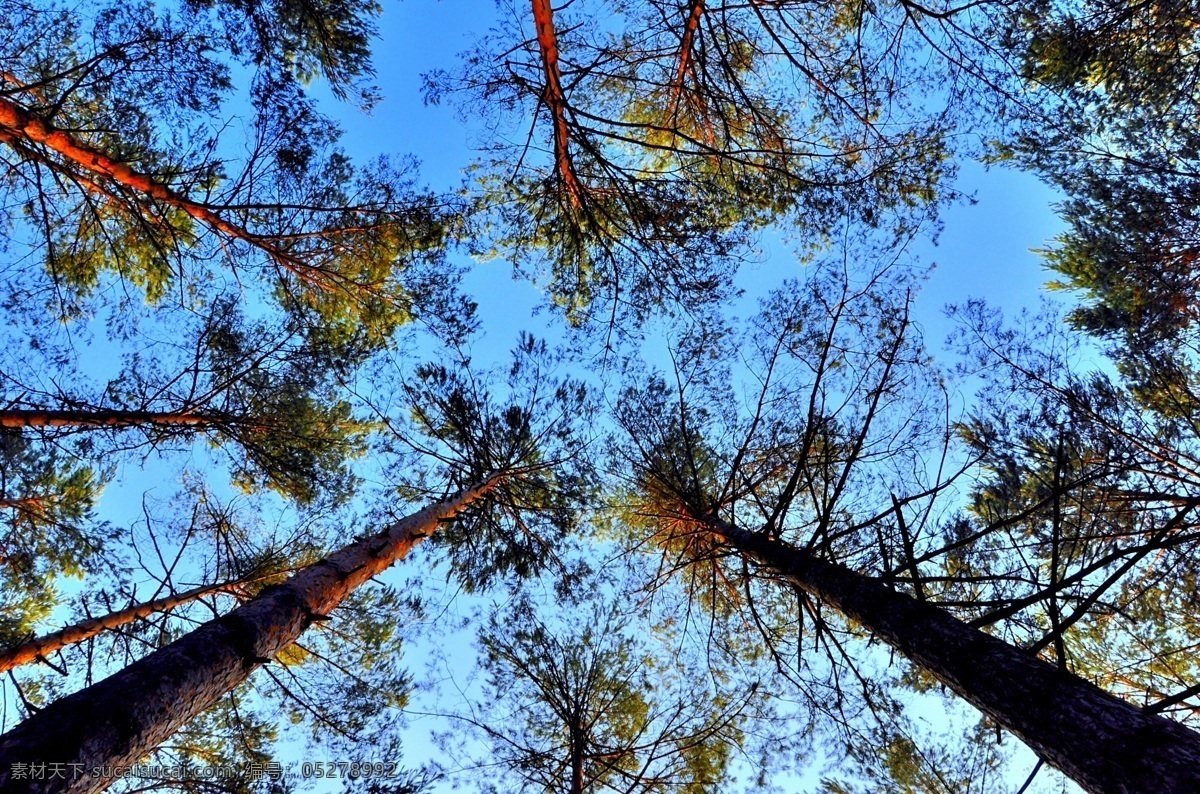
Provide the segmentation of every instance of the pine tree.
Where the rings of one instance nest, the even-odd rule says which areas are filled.
[[[1184,2],[1154,5],[1120,2],[1096,3],[1084,8],[1049,2],[1013,6],[1002,45],[1019,66],[1021,79],[1042,89],[1008,108],[1015,121],[1000,145],[1000,158],[1012,158],[1058,188],[1067,197],[1058,209],[1067,227],[1046,253],[1047,264],[1062,277],[1056,286],[1074,291],[1082,304],[1070,312],[1070,322],[1101,340],[1147,408],[1173,415],[1196,414],[1195,314],[1198,188],[1196,155],[1200,134],[1195,122],[1197,106],[1196,8]]]
[[[483,212],[498,221],[495,233],[474,245],[481,251],[513,260],[522,271],[533,274],[574,323],[644,318],[662,304],[694,309],[728,293],[729,276],[759,228],[784,219],[804,244],[819,248],[833,227],[848,218],[901,230],[929,216],[953,167],[946,159],[953,110],[941,110],[941,101],[958,93],[929,59],[917,66],[922,44],[906,35],[907,4],[760,5],[644,2],[588,7],[538,1],[506,12],[499,26],[464,55],[462,69],[427,76],[432,99],[458,98],[473,112],[485,107],[498,134],[488,139],[480,190]],[[929,89],[942,92],[929,112],[918,97]]]
[[[649,627],[621,611],[620,603],[606,603],[602,578],[587,579],[578,592],[592,594],[583,604],[552,610],[535,604],[527,594],[493,614],[480,634],[481,668],[488,678],[484,692],[468,713],[449,716],[492,745],[492,754],[484,766],[499,765],[503,778],[479,780],[482,791],[570,792],[578,794],[614,789],[631,792],[696,792],[717,790],[733,779],[732,763],[747,756],[749,723],[764,706],[756,696],[758,684],[734,683],[731,676],[687,666],[678,639],[638,637],[635,627],[651,634]]]
[[[464,374],[441,367],[425,367],[407,388],[414,429],[396,441],[417,451],[415,461],[425,460],[421,478],[404,489],[410,494],[437,481],[446,496],[343,547],[295,572],[286,582],[268,588],[239,607],[102,680],[43,709],[0,739],[0,753],[11,753],[5,786],[66,786],[60,790],[98,790],[112,781],[86,773],[71,781],[23,781],[11,775],[11,763],[20,757],[60,753],[69,746],[87,770],[133,763],[245,682],[256,669],[274,659],[285,665],[301,661],[308,652],[290,649],[308,627],[322,622],[357,589],[400,560],[427,537],[441,535],[462,583],[477,588],[506,575],[524,576],[552,563],[543,545],[571,531],[575,515],[566,507],[585,492],[585,461],[578,453],[583,442],[577,431],[587,397],[580,384],[555,378],[546,369],[552,360],[545,345],[525,339],[507,372],[510,391],[490,386],[481,374]],[[458,533],[437,531],[452,518],[465,525]]]
[[[234,482],[245,487],[269,487],[300,502],[311,502],[319,496],[344,497],[349,490],[348,462],[362,451],[369,424],[356,418],[338,381],[351,371],[353,364],[291,322],[250,321],[234,299],[217,300],[187,327],[181,327],[178,342],[151,344],[154,358],[137,351],[127,356],[124,370],[102,387],[53,379],[54,391],[42,390],[39,375],[28,363],[20,362],[5,373],[11,402],[0,411],[0,427],[23,431],[30,444],[86,445],[86,456],[102,462],[110,450],[125,453],[143,446],[165,449],[201,435],[230,454]]]
[[[952,520],[941,528],[909,518],[931,515],[947,480],[921,485],[922,460],[947,442],[930,409],[937,387],[908,320],[904,289],[880,275],[857,287],[835,274],[783,290],[767,300],[748,340],[689,339],[674,389],[641,373],[619,413],[624,435],[614,448],[630,477],[626,499],[638,506],[623,510],[633,534],[653,539],[712,611],[747,611],[769,645],[791,645],[788,627],[810,621],[818,638],[863,632],[882,641],[1031,746],[1044,759],[1091,791],[1141,791],[1157,787],[1192,788],[1200,739],[1180,724],[1138,707],[1037,656],[1047,645],[1018,648],[967,623],[971,610],[989,603],[984,597],[954,599],[953,589],[977,583],[1013,581],[1003,566],[1015,550],[993,542],[1013,519],[993,517],[986,523]],[[721,351],[727,343],[753,353],[760,391],[747,417],[723,412],[731,391]],[[1186,503],[1154,530],[1157,538],[1173,537],[1191,508]],[[856,673],[852,657],[837,640],[828,650],[833,662]],[[1137,555],[1134,549],[1108,560],[1114,570]],[[1010,593],[996,605],[1016,606],[1031,604]],[[960,562],[974,552],[982,565],[969,569]],[[940,558],[948,571],[944,579],[931,571]],[[1054,598],[1040,587],[1035,602]],[[799,603],[787,610],[791,587]],[[800,676],[815,675],[803,661]],[[1064,576],[1064,562],[1051,587]]]
[[[77,316],[106,277],[113,274],[138,287],[149,301],[180,300],[190,304],[213,276],[251,273],[288,314],[317,322],[327,336],[345,343],[357,337],[376,347],[414,314],[413,299],[403,281],[413,266],[438,261],[446,228],[435,200],[414,190],[408,165],[355,168],[336,147],[338,132],[306,95],[303,82],[324,74],[345,94],[370,73],[366,42],[377,7],[370,3],[250,4],[221,2],[165,7],[104,5],[85,15],[63,8],[16,5],[0,32],[6,57],[0,87],[0,139],[9,165],[3,183],[7,237],[39,252],[46,271],[10,288],[21,294],[53,292],[59,314]],[[245,72],[236,82],[251,85],[246,100],[256,114],[244,156],[222,128],[226,102],[235,98],[228,58]]]

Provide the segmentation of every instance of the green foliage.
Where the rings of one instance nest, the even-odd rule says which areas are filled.
[[[248,271],[285,312],[310,321],[332,342],[376,349],[388,344],[394,331],[421,310],[415,303],[430,266],[440,265],[451,212],[415,185],[413,162],[402,158],[357,167],[336,147],[340,132],[307,95],[303,82],[323,73],[342,94],[370,75],[367,46],[378,5],[359,1],[251,3],[187,2],[182,10],[145,4],[102,6],[85,15],[49,8],[22,8],[0,27],[0,42],[5,42],[3,97],[71,139],[71,147],[50,146],[11,130],[2,149],[9,166],[0,182],[7,239],[36,249],[46,263],[41,290],[51,291],[51,310],[64,317],[85,316],[106,276],[115,275],[138,289],[149,302],[203,305],[213,284]],[[244,141],[235,141],[229,119],[245,103],[252,110]],[[248,91],[236,94],[230,77],[230,57],[249,68]],[[94,164],[96,152],[130,168],[129,175]]]
[[[1186,649],[1196,643],[1196,624],[1177,598],[1187,598],[1196,582],[1192,493],[1196,486],[1190,464],[1200,448],[1192,419],[1144,409],[1139,395],[1102,375],[1079,376],[1070,364],[1070,338],[1047,317],[1023,327],[1002,326],[975,305],[961,312],[971,331],[967,339],[987,386],[980,396],[977,416],[958,431],[977,459],[971,506],[975,517],[946,525],[947,585],[939,596],[961,606],[966,614],[1089,679],[1142,702],[1185,688],[1194,666]],[[1177,709],[1178,718],[1195,720],[1191,706]]]
[[[632,365],[615,417],[623,432],[612,448],[651,521],[678,522],[680,537],[712,552],[694,523],[713,516],[745,528],[784,537],[806,547],[821,547],[832,534],[840,540],[827,549],[832,555],[875,545],[856,517],[888,514],[892,494],[914,486],[899,470],[942,439],[933,401],[940,386],[907,314],[911,291],[908,274],[883,272],[861,284],[831,262],[813,267],[807,280],[790,282],[767,297],[739,335],[710,327],[684,335],[671,353],[677,365],[673,385],[664,377]],[[873,448],[887,448],[888,467],[872,466]]]
[[[24,628],[41,619],[55,599],[55,580],[62,576],[80,578],[108,563],[109,544],[113,539],[113,530],[95,519],[94,508],[106,476],[63,453],[32,442],[18,430],[4,429],[0,434],[0,510],[5,514],[0,532],[0,581],[10,594],[23,593],[6,612],[13,626],[10,637],[22,633]]]
[[[995,735],[982,720],[959,740],[954,742],[916,741],[913,736],[893,730],[883,730],[874,740],[850,748],[850,757],[838,776],[824,778],[818,791],[822,794],[975,794],[1009,790],[999,770],[1003,754],[997,743]]]
[[[0,605],[4,609],[0,614],[0,647],[10,647],[37,635],[38,629],[53,612],[59,601],[59,594],[50,587],[30,587],[21,582],[17,586],[7,585],[0,591]]]
[[[732,778],[731,762],[743,752],[745,726],[754,707],[756,687],[744,693],[723,685],[720,671],[702,672],[683,667],[683,656],[670,653],[666,645],[637,634],[633,623],[613,606],[593,602],[548,618],[524,596],[493,616],[480,636],[481,665],[488,678],[479,713],[467,721],[488,739],[504,777],[497,782],[481,782],[481,790],[597,792],[612,789],[630,792],[709,792],[722,789]]]
[[[370,104],[374,93],[361,83],[374,73],[370,63],[370,42],[376,31],[373,19],[383,10],[375,0],[322,0],[318,2],[301,2],[297,0],[276,0],[272,2],[255,2],[248,0],[185,0],[188,11],[215,11],[228,47],[234,53],[259,66],[276,65],[285,68],[306,84],[320,77],[326,79],[337,96],[344,98],[350,90],[358,91],[360,103]]]
[[[80,453],[96,459],[143,444],[162,447],[205,434],[212,445],[229,454],[234,484],[247,491],[269,488],[305,504],[322,498],[334,502],[346,500],[355,485],[347,464],[363,452],[371,425],[356,417],[338,378],[353,370],[353,362],[342,361],[339,349],[331,349],[292,324],[249,320],[236,299],[222,296],[186,326],[173,329],[179,338],[150,347],[157,357],[144,356],[140,351],[127,356],[123,371],[109,381],[101,395],[87,399],[86,392],[38,394],[31,388],[22,388],[12,408],[63,410],[60,425],[31,428],[41,445],[70,442]]]
[[[202,332],[205,381],[213,386],[215,400],[197,408],[214,419],[219,443],[228,440],[238,445],[243,456],[235,461],[235,482],[250,490],[266,485],[306,503],[323,494],[343,501],[353,488],[346,462],[365,451],[365,436],[371,425],[353,417],[352,407],[334,384],[338,352],[320,348],[289,329],[278,330],[243,320],[234,304],[218,304]]]
[[[668,181],[645,177],[634,184],[606,175],[591,180],[596,184],[576,207],[544,178],[504,180],[489,178],[483,184],[482,206],[494,216],[495,237],[481,253],[509,258],[519,270],[527,270],[575,327],[614,315],[642,320],[664,305],[694,308],[729,295],[728,280],[735,251],[748,240],[742,233],[724,228],[707,210],[720,211],[716,202],[704,205],[707,209],[689,209],[690,200]]]
[[[171,787],[180,790],[196,789],[206,785],[204,768],[219,768],[227,777],[217,782],[224,790],[238,794],[273,794],[273,781],[266,776],[254,774],[254,769],[262,769],[273,760],[272,746],[279,736],[276,727],[247,708],[246,699],[250,692],[244,688],[222,699],[202,716],[183,727],[175,736],[170,746],[155,753],[146,765],[157,765],[177,773],[161,775],[157,781],[131,780],[133,786]]]
[[[1197,226],[1200,186],[1196,179],[1200,132],[1195,121],[1200,104],[1196,78],[1200,66],[1196,44],[1198,10],[1193,2],[1138,3],[1117,0],[1081,6],[1040,1],[1016,12],[1007,44],[1022,60],[1024,78],[1051,88],[1030,94],[1030,103],[1017,111],[1016,131],[1000,146],[1002,151],[1059,188],[1067,196],[1059,210],[1068,227],[1045,255],[1050,268],[1063,277],[1057,286],[1075,291],[1082,304],[1069,315],[1071,324],[1101,339],[1145,407],[1172,415],[1194,414],[1196,408],[1195,325]]]
[[[526,335],[520,340],[508,372],[480,373],[461,363],[456,368],[434,363],[418,367],[415,380],[404,385],[404,400],[410,407],[414,437],[404,442],[421,452],[423,472],[404,491],[457,490],[477,485],[496,475],[500,481],[481,503],[473,504],[430,540],[445,551],[456,574],[469,591],[481,588],[502,577],[524,578],[559,562],[560,546],[575,529],[581,509],[594,489],[585,426],[594,409],[586,386],[580,381],[554,375],[555,358],[545,343]]]
[[[882,674],[862,626],[727,542],[730,526],[865,574],[992,630],[1131,698],[1164,699],[1196,679],[1198,568],[1191,519],[1200,467],[1197,302],[1197,11],[1187,2],[1030,3],[927,8],[912,2],[761,3],[583,2],[558,7],[554,31],[507,18],[466,57],[459,73],[429,76],[430,99],[456,95],[483,121],[486,152],[465,198],[448,201],[422,188],[407,157],[356,164],[339,148],[340,131],[310,95],[314,80],[367,108],[376,0],[190,0],[71,6],[0,2],[0,100],[62,133],[53,146],[14,124],[0,130],[0,245],[9,255],[2,302],[29,337],[0,361],[6,408],[75,411],[76,427],[0,433],[0,646],[42,630],[58,609],[63,576],[86,576],[77,604],[86,613],[137,592],[111,554],[116,535],[92,515],[111,455],[137,448],[165,454],[202,434],[228,457],[234,486],[286,496],[287,540],[214,511],[212,526],[180,528],[173,563],[152,531],[128,556],[161,561],[164,588],[182,574],[262,573],[237,594],[252,596],[355,532],[348,520],[326,535],[310,525],[351,499],[369,439],[391,502],[425,502],[487,482],[495,487],[429,538],[467,593],[554,571],[559,598],[597,586],[568,561],[602,485],[611,485],[608,539],[658,554],[653,599],[679,598],[670,620],[648,630],[611,605],[569,605],[551,619],[522,597],[495,615],[481,636],[486,698],[469,720],[491,744],[505,775],[480,782],[483,790],[709,792],[731,787],[764,697],[721,664],[770,660],[804,708],[831,717],[852,770],[822,784],[828,792],[976,791],[996,786],[997,754],[982,725],[961,745],[936,747],[906,728],[903,689],[929,690],[931,678]],[[951,193],[952,143],[979,75],[969,56],[994,44],[1016,57],[1028,86],[1001,153],[1065,188],[1068,227],[1046,261],[1084,301],[1070,322],[1109,344],[1123,381],[1070,376],[1015,335],[986,340],[981,357],[993,391],[950,440],[949,397],[908,316],[916,279],[898,270],[903,244]],[[263,763],[297,734],[335,757],[399,751],[399,717],[414,683],[400,661],[401,626],[418,614],[415,600],[387,587],[357,592],[245,686],[186,727],[160,755],[205,765]],[[506,372],[472,368],[462,345],[433,364],[410,368],[396,332],[420,319],[453,346],[476,325],[444,254],[449,239],[527,271],[577,331],[609,322],[602,367],[619,366],[608,483],[593,467],[592,427],[608,423],[584,383],[553,372],[568,361],[526,335]],[[224,607],[216,597],[63,653],[64,682],[32,671],[13,681],[30,711],[94,672],[150,653]],[[732,277],[760,231],[785,227],[812,263],[735,332],[715,307],[735,294]],[[666,328],[670,368],[641,364],[624,331]],[[101,333],[124,354],[115,377],[89,359]],[[360,790],[413,791],[424,779],[416,774]],[[101,416],[126,423],[120,434],[83,432]],[[687,632],[704,634],[703,661],[681,651]],[[227,783],[235,792],[289,788],[247,778]],[[945,493],[965,471],[964,502],[945,507]],[[386,395],[387,364],[396,362],[402,386]],[[167,785],[197,791],[204,783],[185,775]],[[545,58],[553,34],[561,82]]]

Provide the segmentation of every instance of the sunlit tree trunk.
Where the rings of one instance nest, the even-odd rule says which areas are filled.
[[[41,496],[30,496],[8,499],[0,499],[0,508],[9,508],[21,511],[40,511],[48,501],[47,497]]]
[[[142,425],[186,426],[201,427],[218,424],[218,418],[204,413],[188,411],[166,412],[119,410],[71,410],[9,409],[0,411],[0,427],[13,428],[42,427],[130,427]]]
[[[785,576],[788,580],[853,620],[911,660],[1031,747],[1039,756],[1090,791],[1111,794],[1145,794],[1149,792],[1200,792],[1200,735],[1169,719],[1147,712],[1031,654],[961,622],[939,608],[894,591],[879,582],[779,541],[709,518],[704,523],[737,550]]]
[[[10,100],[0,97],[0,140],[18,147],[24,155],[28,155],[28,148],[19,145],[22,140],[45,146],[89,175],[110,179],[124,187],[141,193],[183,212],[221,234],[256,247],[266,253],[279,265],[309,282],[323,282],[322,273],[303,265],[272,242],[228,220],[202,204],[176,191],[149,175],[141,173],[54,126]]]
[[[670,118],[675,118],[682,95],[687,74],[692,68],[695,37],[700,25],[705,9],[705,0],[692,0],[686,20],[679,53],[676,71],[671,89]]]
[[[558,43],[551,0],[532,0],[532,9],[545,79],[544,100],[550,112],[553,125],[555,166],[572,206],[579,206],[582,201],[582,189],[579,183],[570,154],[570,134],[566,116],[567,106],[560,74]]]
[[[155,652],[108,678],[55,702],[0,738],[0,792],[93,792],[102,790],[114,780],[103,775],[106,767],[132,765],[246,679],[257,668],[293,642],[315,621],[323,620],[354,590],[402,558],[443,523],[489,493],[505,476],[498,473],[482,483],[429,506],[316,562],[226,615],[209,622],[170,645]],[[68,774],[62,779],[24,780],[13,775],[13,765],[34,761],[65,764]]]
[[[95,637],[106,631],[120,627],[154,614],[166,612],[209,595],[220,593],[236,593],[246,580],[239,580],[206,585],[161,598],[138,604],[100,616],[84,620],[43,636],[34,638],[7,649],[0,649],[0,673],[32,662],[47,655]]]

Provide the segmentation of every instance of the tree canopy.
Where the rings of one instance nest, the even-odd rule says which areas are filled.
[[[0,789],[15,791],[284,792],[333,785],[370,792],[842,792],[1189,791],[1200,788],[1199,556],[1200,382],[1196,335],[1196,13],[1188,4],[998,0],[958,3],[537,0],[452,11],[471,38],[454,47],[435,35],[406,53],[390,14],[446,15],[355,0],[0,1],[0,503]],[[1060,301],[1038,314],[1001,311],[1033,296],[955,292],[948,343],[928,336],[929,250],[970,204],[975,163],[1025,170],[1057,191],[1061,234],[1040,246]],[[404,152],[387,124],[416,125],[449,111],[472,146]],[[425,185],[420,157],[463,170],[458,183]],[[538,296],[533,316],[515,316],[515,290]],[[973,267],[1016,268],[974,251]]]

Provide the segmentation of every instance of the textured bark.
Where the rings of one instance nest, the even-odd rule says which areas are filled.
[[[938,608],[892,590],[877,581],[773,539],[709,519],[708,526],[737,549],[782,574],[799,587],[849,617],[935,677],[1030,746],[1043,759],[1092,792],[1111,794],[1146,794],[1152,792],[1200,792],[1200,735],[1177,723],[1134,706],[1073,675],[958,620]]]
[[[9,409],[0,411],[0,427],[13,428],[40,427],[131,427],[141,425],[155,425],[205,427],[219,424],[216,417],[196,412],[165,412],[110,410],[73,410]]]
[[[234,593],[245,582],[239,581],[206,585],[173,595],[138,604],[97,617],[84,620],[54,632],[31,639],[16,646],[0,651],[0,673],[32,662],[49,654],[99,635],[105,631],[120,627],[157,613],[166,612],[209,595],[219,593]]]
[[[89,174],[113,180],[124,187],[147,195],[162,203],[180,210],[221,234],[253,246],[266,253],[279,265],[306,281],[320,284],[325,282],[324,274],[299,262],[270,241],[228,220],[196,201],[174,190],[151,176],[137,171],[52,125],[8,99],[0,97],[0,139],[12,145],[24,140],[46,147]]]
[[[532,9],[545,79],[544,100],[551,115],[553,129],[555,166],[572,206],[579,207],[582,202],[582,188],[576,175],[570,153],[570,134],[566,116],[567,104],[561,82],[558,44],[551,0],[532,0]]]
[[[134,764],[195,716],[207,709],[303,633],[315,621],[323,619],[351,592],[405,556],[438,526],[490,492],[504,477],[499,474],[442,502],[435,503],[300,570],[285,583],[268,589],[254,599],[98,683],[59,700],[0,737],[0,790],[6,793],[99,792],[116,780],[105,772]],[[67,771],[63,779],[24,780],[13,775],[13,765],[32,762],[61,765]]]

